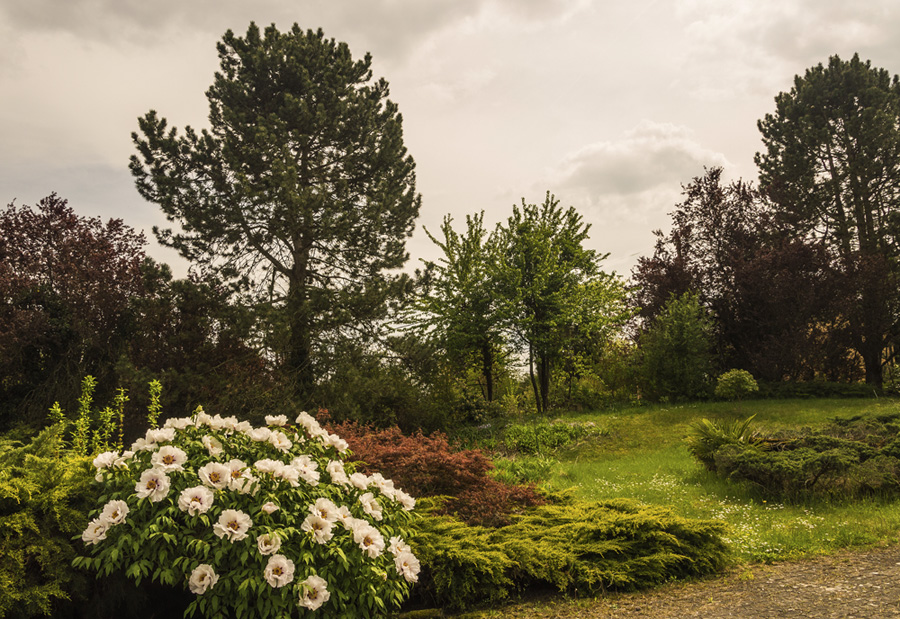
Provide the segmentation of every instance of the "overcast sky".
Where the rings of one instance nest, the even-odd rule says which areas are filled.
[[[627,275],[639,256],[652,252],[654,228],[669,229],[669,214],[680,199],[681,185],[702,174],[704,166],[723,165],[729,178],[757,179],[753,155],[762,148],[756,122],[774,109],[774,96],[790,89],[794,76],[836,54],[848,60],[854,53],[893,74],[900,73],[900,2],[893,0],[521,0],[1,0],[0,11],[0,201],[31,205],[55,191],[83,216],[117,217],[148,234],[148,253],[185,273],[175,254],[156,245],[149,228],[166,223],[158,208],[139,197],[127,167],[138,117],[154,108],[174,126],[206,127],[208,104],[204,94],[219,64],[214,46],[228,28],[243,36],[249,23],[323,28],[327,37],[347,42],[355,58],[371,52],[375,76],[386,78],[404,119],[405,144],[417,163],[417,188],[424,198],[416,232],[408,244],[412,262],[439,257],[421,227],[437,232],[444,215],[451,213],[462,230],[465,215],[483,210],[490,225],[506,219],[517,202],[540,203],[548,189],[566,206],[575,206],[591,226],[589,246],[610,255],[605,268]]]

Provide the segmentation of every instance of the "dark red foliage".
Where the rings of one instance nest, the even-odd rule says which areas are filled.
[[[494,464],[479,450],[455,450],[443,433],[424,434],[420,431],[411,435],[405,435],[396,427],[378,430],[353,422],[345,422],[330,428],[348,442],[353,453],[352,460],[364,462],[363,471],[367,473],[379,472],[394,481],[397,487],[416,497],[449,496],[454,498],[445,504],[442,513],[454,514],[466,523],[487,526],[500,526],[509,522],[509,516],[527,506],[541,505],[545,502],[532,486],[509,485],[487,476]]]
[[[0,373],[4,378],[0,394],[0,421],[22,403],[33,401],[32,410],[44,410],[65,391],[76,391],[83,376],[91,373],[101,379],[122,353],[131,329],[130,298],[142,293],[143,285],[140,266],[144,258],[144,237],[114,218],[104,224],[99,218],[80,217],[62,199],[53,194],[39,202],[35,208],[10,205],[0,215]]]

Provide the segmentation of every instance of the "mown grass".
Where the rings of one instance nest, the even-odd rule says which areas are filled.
[[[892,399],[835,399],[827,400],[761,400],[739,403],[702,403],[628,408],[616,411],[562,416],[565,422],[591,422],[604,430],[552,454],[552,465],[548,465],[549,456],[509,456],[517,464],[504,463],[500,468],[545,471],[545,484],[552,490],[570,490],[583,499],[633,498],[651,504],[667,506],[683,517],[720,519],[729,525],[728,538],[736,563],[769,562],[837,552],[842,549],[900,543],[900,501],[876,497],[856,502],[822,501],[794,504],[766,502],[753,488],[737,485],[706,471],[688,452],[684,442],[692,423],[701,419],[742,419],[755,414],[754,427],[771,430],[822,426],[835,418],[894,412],[900,407],[900,402]],[[535,608],[534,617],[547,616]],[[471,617],[497,616],[477,613]],[[533,460],[538,466],[528,467]]]
[[[754,426],[771,430],[822,426],[837,417],[894,412],[900,404],[892,399],[864,399],[860,400],[762,400],[739,403],[703,403],[628,409],[609,414],[598,413],[578,416],[578,421],[593,421],[609,433],[556,454],[559,461],[547,480],[552,489],[573,488],[579,497],[589,499],[628,497],[652,504],[669,506],[680,515],[696,518],[716,518],[730,524],[729,539],[737,561],[772,561],[833,552],[847,547],[900,542],[900,501],[875,498],[857,502],[821,501],[797,505],[767,502],[753,488],[737,485],[706,471],[687,451],[684,440],[692,423],[702,418],[719,419],[745,418],[755,414]]]

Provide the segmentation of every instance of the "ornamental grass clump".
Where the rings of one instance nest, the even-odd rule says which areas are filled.
[[[379,474],[363,475],[342,458],[348,455],[347,442],[323,429],[311,416],[302,412],[292,425],[284,415],[266,417],[267,427],[253,427],[232,417],[211,416],[199,410],[192,418],[169,419],[161,429],[151,429],[126,452],[105,452],[95,457],[96,479],[104,488],[99,507],[81,537],[91,555],[77,559],[75,565],[107,575],[119,570],[139,584],[143,579],[188,589],[196,596],[185,611],[187,616],[254,618],[271,617],[372,617],[399,606],[416,580],[421,566],[406,543],[415,500]]]

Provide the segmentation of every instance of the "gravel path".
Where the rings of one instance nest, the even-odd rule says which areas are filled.
[[[570,600],[552,601],[536,606],[513,606],[498,611],[497,617],[531,619],[624,619],[647,618],[659,619],[718,618],[743,619],[874,619],[900,617],[900,546],[859,552],[850,552],[795,562],[737,568],[717,578],[684,584],[674,584],[643,593],[617,595],[591,600]]]

